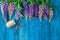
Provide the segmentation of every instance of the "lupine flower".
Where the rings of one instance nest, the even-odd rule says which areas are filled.
[[[38,16],[39,8],[39,3],[35,3],[34,8],[34,16],[37,17]]]
[[[44,7],[43,9],[40,5],[39,7],[39,15],[40,21],[42,21],[43,11]]]
[[[30,4],[29,7],[29,14],[30,18],[32,18],[34,13],[34,4]]]
[[[47,21],[48,19],[48,11],[49,13],[48,9],[49,11],[48,5],[49,7],[49,3],[47,2],[45,2],[45,6],[43,10],[43,16]]]
[[[16,15],[16,19],[19,20],[22,16],[21,12],[18,10],[15,11]]]
[[[51,9],[49,9],[49,14],[48,12],[49,18],[49,22],[50,22],[53,16],[53,10]]]
[[[43,17],[47,20],[48,11],[49,9],[48,8],[44,8],[43,11]]]
[[[5,1],[2,5],[3,14],[5,22],[6,20],[6,23],[9,19],[8,16],[9,18],[8,13],[8,5]]]
[[[49,8],[48,9],[49,3],[48,4],[49,0],[45,0],[48,1],[44,4],[46,4],[46,10],[48,16],[49,16],[48,20],[49,18],[49,24],[53,16],[53,10]]]
[[[28,5],[25,3],[23,3],[24,11],[27,16],[29,12],[29,10]]]
[[[8,7],[9,15],[11,19],[14,9],[14,6],[11,2]]]
[[[28,19],[28,15],[29,11],[28,4],[27,6],[26,0],[22,0],[23,5],[24,9],[25,17],[26,15],[26,21]]]
[[[28,15],[29,11],[28,4],[27,6],[26,0],[22,0],[23,5],[24,9],[25,15]]]

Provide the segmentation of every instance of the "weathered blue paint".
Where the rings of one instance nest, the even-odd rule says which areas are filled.
[[[51,23],[48,23],[48,21],[44,19],[43,19],[41,23],[38,17],[34,18],[31,20],[26,21],[26,18],[24,16],[20,21],[19,19],[20,23],[20,26],[18,30],[17,29],[17,33],[15,28],[16,26],[15,24],[12,28],[8,29],[5,24],[6,24],[3,18],[2,18],[1,5],[0,8],[0,40],[60,40],[60,0],[51,0],[51,4],[53,4],[55,6],[54,11],[54,15],[52,20]],[[12,19],[15,19],[15,16],[14,13]]]

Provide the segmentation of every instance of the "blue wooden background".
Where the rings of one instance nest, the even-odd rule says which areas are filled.
[[[34,18],[31,20],[26,21],[25,18],[24,18],[18,21],[20,21],[20,26],[18,30],[16,31],[15,27],[8,29],[6,26],[4,21],[2,17],[1,6],[0,7],[0,40],[60,40],[60,0],[51,0],[51,4],[53,4],[55,6],[54,11],[54,15],[52,20],[50,24],[48,23],[49,22],[44,19],[43,20],[41,23],[38,17],[36,18]]]

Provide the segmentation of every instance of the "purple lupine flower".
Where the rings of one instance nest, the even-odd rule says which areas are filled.
[[[46,6],[43,11],[44,11],[43,14],[43,15],[47,15],[48,13],[48,9],[49,11],[48,4],[49,6],[48,2],[44,3],[46,4]]]
[[[47,15],[48,10],[49,9],[45,8],[43,10],[43,16],[46,17]]]
[[[16,15],[15,15],[17,20],[19,20],[22,16],[21,12],[18,10],[15,11]]]
[[[8,3],[5,2],[4,5],[4,12],[8,12]]]
[[[25,14],[28,15],[29,11],[29,9],[27,5],[26,5],[24,9]]]
[[[32,17],[33,17],[34,11],[34,4],[30,4],[29,7],[29,16]]]
[[[8,15],[8,3],[4,2],[2,5],[3,12],[4,20],[7,21],[9,20]]]
[[[47,19],[47,16],[48,10],[49,9],[45,8],[43,10],[43,18]]]
[[[23,5],[25,14],[28,15],[29,11],[29,8],[26,2],[26,0],[22,0]]]
[[[23,5],[24,9],[24,12],[26,17],[26,21],[27,21],[29,13],[29,8],[26,2],[26,0],[22,0]]]
[[[39,3],[35,3],[34,10],[34,15],[35,17],[38,16],[39,8]]]

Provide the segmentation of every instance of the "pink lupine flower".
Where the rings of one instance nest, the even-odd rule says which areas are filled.
[[[12,15],[14,10],[14,6],[11,2],[8,7],[10,18]]]
[[[43,11],[44,8],[40,7],[39,8],[39,15],[40,21],[42,21]]]
[[[53,10],[49,9],[48,16],[49,14],[49,22],[50,22],[53,16]]]

